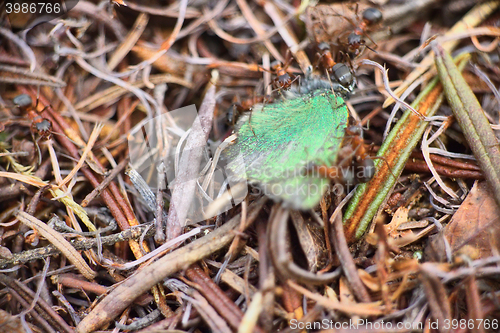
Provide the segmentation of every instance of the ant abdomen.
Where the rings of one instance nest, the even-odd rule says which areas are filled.
[[[25,94],[20,94],[12,99],[12,102],[18,107],[24,110],[33,105],[32,104],[33,102],[31,97],[29,95]]]
[[[375,8],[371,7],[370,7],[363,11],[362,18],[368,24],[366,25],[371,26],[377,24],[381,22],[383,18],[383,16],[381,11]]]

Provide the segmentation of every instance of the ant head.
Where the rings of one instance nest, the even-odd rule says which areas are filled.
[[[365,21],[367,25],[374,25],[382,21],[383,17],[381,11],[375,8],[369,7],[362,13],[362,17],[364,21]]]
[[[32,131],[36,132],[43,138],[47,138],[51,135],[52,126],[51,122],[47,119],[43,118],[39,119],[37,120],[39,121],[34,121],[32,124]]]
[[[345,64],[341,63],[336,63],[332,68],[333,77],[334,77],[336,81],[342,85],[342,86],[350,91],[354,88],[355,79],[351,71]]]
[[[325,42],[322,42],[317,46],[320,51],[328,51],[330,50],[330,46],[329,44]]]
[[[25,110],[31,106],[33,102],[31,97],[29,95],[25,94],[21,94],[13,98],[13,103],[18,107],[23,110]]]
[[[354,49],[355,49],[359,48],[361,44],[364,44],[364,40],[362,39],[361,35],[354,33],[356,32],[351,32],[353,33],[350,33],[347,39],[347,41],[350,47]]]

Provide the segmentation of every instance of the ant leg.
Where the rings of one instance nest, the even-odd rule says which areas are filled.
[[[256,136],[255,131],[254,131],[252,126],[251,123],[251,119],[252,113],[250,113],[249,120],[248,124],[250,129],[252,132],[254,136]]]
[[[356,152],[355,149],[354,150],[352,146],[344,146],[346,147],[342,147],[337,156],[341,158],[337,165],[343,168],[347,167],[351,165]]]
[[[287,49],[286,55],[285,58],[286,59],[284,64],[282,68],[286,70],[291,63],[293,59],[292,53],[291,53],[290,49]]]
[[[311,171],[308,172],[311,173],[317,172],[317,173],[321,178],[326,178],[338,184],[353,184],[355,181],[354,173],[348,168],[344,168],[339,166],[328,167],[324,165],[319,166],[313,166]]]
[[[31,130],[31,133],[32,139],[35,145],[36,151],[37,149],[38,161],[38,165],[41,165],[42,161],[42,155],[41,150],[39,144],[40,139],[41,141],[41,136],[39,139],[35,139],[35,136],[33,132]]]
[[[288,90],[293,83],[298,79],[301,77],[293,75],[293,80],[292,80],[285,85],[281,86],[280,86],[276,88],[271,91],[271,94],[275,92],[278,92],[284,100],[285,98],[285,97],[282,92],[282,90]]]
[[[252,115],[253,113],[253,109],[251,112],[250,110],[249,120],[248,118],[248,123],[249,127],[255,137],[256,135],[251,124]]]
[[[332,81],[328,70],[326,69],[325,68],[325,72],[331,87],[332,94],[335,96],[336,96],[335,90],[333,86],[333,82]]]
[[[318,52],[316,52],[315,57],[314,68],[317,69],[319,68],[319,65],[323,56],[324,55],[322,55]]]
[[[37,86],[37,94],[36,103],[34,109],[36,112],[37,110],[37,109],[39,102],[40,90],[40,86]]]
[[[354,71],[354,65],[352,61],[351,56],[348,54],[346,54],[346,59],[352,71]]]
[[[370,156],[369,159],[374,160],[381,160],[385,163],[388,170],[395,179],[397,178],[395,174],[393,173],[389,164],[385,158],[381,156]]]
[[[378,46],[378,45],[374,43],[374,44],[373,48],[365,44],[363,45],[370,50],[375,53],[379,53],[376,51],[376,49]],[[371,38],[370,39],[371,41]]]
[[[354,10],[356,18],[359,20],[359,13],[358,15],[359,9],[359,3],[356,3],[355,6],[355,12]]]
[[[251,120],[253,112],[253,109],[250,113],[250,114],[248,122],[249,127],[252,132],[254,136],[256,136],[255,131],[254,131],[252,126],[251,124]],[[268,99],[264,98],[260,112],[264,112],[264,108],[266,104],[267,100]]]

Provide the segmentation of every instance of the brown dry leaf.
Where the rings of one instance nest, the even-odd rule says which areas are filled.
[[[489,257],[492,253],[492,247],[498,248],[496,243],[500,235],[500,225],[498,221],[500,217],[500,210],[493,197],[486,181],[474,185],[467,197],[453,217],[450,223],[444,228],[443,233],[450,245],[451,253],[454,254],[466,245],[475,249],[479,258],[484,258]],[[426,254],[438,260],[442,261],[446,260],[444,243],[441,234],[433,237],[426,249]]]
[[[335,302],[339,303],[339,301],[336,293],[335,290],[328,286],[325,286],[325,296],[333,302]]]
[[[32,19],[34,15],[30,15],[29,13],[23,13],[20,11],[16,13],[15,11],[11,11],[11,13],[7,14],[7,19],[9,23],[13,28],[22,29],[26,27]]]
[[[308,265],[308,269],[313,272],[315,272],[325,266],[327,260],[327,256],[323,230],[316,224],[311,219],[306,222],[302,215],[296,211],[292,211],[290,214],[292,219],[300,246],[306,257]],[[295,244],[291,246],[295,248]]]
[[[407,237],[413,233],[409,230],[401,231],[397,228],[402,224],[408,221],[408,215],[409,209],[404,207],[399,207],[394,214],[392,219],[390,223],[384,226],[386,231],[386,233],[389,237],[393,239],[397,239],[401,237]],[[375,233],[371,233],[367,235],[366,240],[370,245],[376,245],[378,241],[378,237]]]
[[[349,287],[349,285],[345,277],[341,277],[339,281],[339,292],[340,302],[345,303],[354,303],[356,302],[354,296]]]
[[[362,269],[358,269],[358,273],[364,285],[368,288],[373,292],[381,291],[380,290],[380,284],[377,277],[375,277],[371,275],[364,270]]]
[[[385,226],[388,235],[393,238],[396,238],[401,235],[401,232],[398,232],[398,228],[401,224],[406,222],[408,221],[408,217],[409,209],[405,207],[399,207],[394,214],[394,215],[390,223]]]

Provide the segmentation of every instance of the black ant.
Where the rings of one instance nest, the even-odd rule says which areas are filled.
[[[361,169],[362,176],[357,178],[361,182],[367,182],[374,176],[375,168],[373,160],[369,155],[369,151],[362,135],[362,127],[357,125],[348,126],[345,131],[347,142],[344,142],[344,147],[348,147],[352,152],[354,160],[354,164]]]
[[[32,99],[29,95],[25,94],[21,94],[13,98],[13,102],[20,110],[24,112],[31,121],[31,125],[30,129],[31,135],[37,149],[38,153],[38,159],[40,165],[41,161],[41,151],[38,143],[40,140],[44,140],[49,139],[52,132],[52,123],[47,119],[43,117],[36,111],[35,112],[37,106],[33,107],[33,103]],[[38,134],[39,138],[37,141],[35,138],[35,134]],[[42,113],[45,109],[39,112]],[[37,104],[38,106],[38,99]]]
[[[376,44],[367,33],[371,30],[378,24],[382,21],[382,12],[378,9],[371,7],[366,8],[361,15],[361,21],[357,24],[348,18],[344,17],[346,19],[355,27],[353,31],[347,36],[347,43],[341,42],[339,37],[339,43],[346,45],[346,53],[351,57],[356,57],[360,55],[363,50],[362,45],[373,51],[373,49],[366,45],[366,42],[363,38],[363,36],[367,37],[375,46]],[[358,7],[355,11],[357,16]]]
[[[27,114],[28,118],[32,121],[31,128],[32,136],[35,132],[42,138],[47,139],[50,137],[52,126],[51,122],[48,119],[44,118],[34,111],[35,108],[32,107],[32,100],[30,96],[26,94],[20,94],[13,99],[13,103],[23,111]]]
[[[353,54],[354,56],[358,56],[361,52],[360,48],[363,44],[370,49],[372,49],[365,45],[365,41],[362,37],[363,35],[367,37],[373,44],[377,44],[370,38],[370,36],[366,33],[382,21],[383,17],[381,11],[373,7],[369,7],[363,11],[362,15],[362,19],[360,23],[356,26],[353,32],[348,35],[347,39],[347,43],[348,47],[347,50],[349,54]]]
[[[331,72],[334,80],[337,82],[343,87],[349,91],[352,91],[353,88],[356,83],[355,77],[354,77],[353,73],[349,67],[342,63],[337,63],[331,68]]]
[[[345,134],[341,149],[338,154],[340,161],[336,166],[328,167],[324,165],[317,166],[313,166],[314,170],[323,178],[327,178],[341,184],[352,184],[356,182],[367,183],[375,176],[375,168],[374,159],[382,159],[387,165],[393,177],[397,178],[395,174],[390,170],[390,166],[383,157],[375,156],[370,156],[369,152],[373,146],[365,144],[363,136],[363,128],[358,125],[351,125],[345,129]],[[354,167],[355,173],[350,171],[348,167]]]
[[[227,120],[228,124],[235,125],[238,116],[246,112],[251,111],[253,105],[260,103],[270,103],[272,99],[261,96],[253,96],[253,97],[240,101],[239,102],[235,99],[227,111]]]
[[[315,37],[318,42],[320,61],[322,67],[327,68],[331,67],[332,62],[346,62],[355,58],[361,54],[365,47],[373,51],[373,49],[366,45],[365,37],[371,41],[376,47],[376,44],[367,33],[373,31],[378,24],[382,21],[383,17],[381,11],[375,8],[369,7],[364,10],[360,18],[358,14],[359,7],[357,3],[355,9],[350,9],[344,8],[342,14],[336,12],[336,10],[332,9],[335,13],[334,16],[340,17],[351,25],[351,29],[341,21],[336,23],[341,27],[339,30],[328,31],[328,36],[336,36],[336,41],[330,42],[337,47],[336,52],[331,52],[327,43],[325,37]],[[351,12],[355,19],[353,19],[345,15]],[[322,24],[325,30],[329,28]],[[319,18],[321,24],[323,19]],[[333,57],[337,54],[336,58]]]
[[[352,70],[345,63],[336,63],[333,59],[328,43],[320,43],[319,47],[322,52],[321,54],[318,53],[317,63],[321,65],[325,71],[330,83],[331,88],[335,91],[344,92],[345,95],[349,95],[353,91],[356,81]],[[308,91],[314,90],[314,85],[311,81],[311,73],[306,73],[305,79],[301,87]]]
[[[272,81],[273,86],[277,89],[281,90],[288,90],[291,86],[293,82],[298,78],[292,74],[289,74],[286,70],[288,67],[290,63],[288,61],[283,67],[281,63],[282,62],[278,62],[272,66],[272,71],[273,69],[276,75],[276,76]]]
[[[284,65],[279,61],[273,63],[270,70],[260,67],[261,70],[269,72],[277,76],[270,82],[274,88],[273,92],[274,91],[289,90],[292,85],[294,81],[296,81],[299,77],[287,72],[287,69],[291,63],[292,59],[292,56],[287,56],[287,59]]]
[[[353,184],[355,180],[362,183],[367,182],[374,176],[375,168],[373,161],[369,154],[367,146],[364,142],[362,134],[362,127],[355,125],[353,125],[346,128],[345,131],[344,141],[341,149],[338,154],[340,161],[336,166],[327,166],[325,165],[313,166],[313,170],[318,173],[321,177],[330,179],[338,183],[349,184]],[[352,166],[356,167],[356,173],[350,172],[352,171],[348,169]]]
[[[317,46],[319,51],[316,55],[317,57],[316,64],[317,62],[317,68],[319,64],[321,67],[327,71],[331,71],[334,65],[337,64],[332,54],[329,43],[324,42],[322,42]]]

